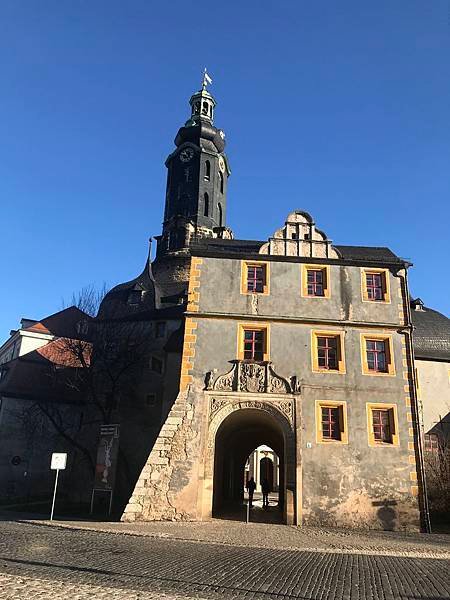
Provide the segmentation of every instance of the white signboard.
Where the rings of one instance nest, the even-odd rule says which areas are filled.
[[[54,470],[62,470],[66,468],[67,454],[68,453],[52,453],[51,464],[51,469]]]

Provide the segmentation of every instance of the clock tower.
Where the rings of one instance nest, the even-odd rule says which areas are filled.
[[[157,248],[156,261],[163,259],[187,254],[190,245],[205,237],[231,237],[231,232],[225,227],[227,185],[230,171],[225,151],[225,133],[213,125],[216,101],[206,88],[210,80],[206,73],[202,88],[190,98],[191,115],[188,121],[179,130],[175,138],[176,149],[168,157],[165,164],[168,170],[164,217],[162,234],[157,237]]]

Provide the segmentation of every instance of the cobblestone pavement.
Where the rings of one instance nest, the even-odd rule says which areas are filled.
[[[450,535],[440,534],[426,535],[379,531],[360,531],[332,528],[305,527],[301,528],[259,523],[246,524],[242,522],[215,519],[208,522],[149,522],[127,523],[110,522],[52,521],[34,521],[43,525],[100,531],[169,539],[202,542],[259,548],[332,552],[340,552],[364,554],[383,554],[389,556],[395,556],[431,558],[450,558]]]
[[[113,535],[103,532],[41,525],[34,523],[1,521],[0,526],[0,599],[72,599],[103,598],[141,600],[195,598],[205,600],[239,598],[259,600],[277,599],[358,600],[447,600],[450,596],[450,568],[443,552],[444,541],[436,540],[436,558],[423,558],[416,543],[416,557],[369,552],[364,554],[340,550],[328,551],[260,547],[178,539],[168,536]],[[298,532],[293,528],[278,526],[250,525],[246,530],[264,531],[269,538],[274,528],[288,535]],[[433,542],[427,541],[425,556],[432,550]],[[227,524],[215,523],[217,531]]]

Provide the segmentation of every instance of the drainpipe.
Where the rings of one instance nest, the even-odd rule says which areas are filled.
[[[417,382],[413,341],[413,328],[411,314],[410,298],[407,274],[407,268],[405,265],[405,300],[407,319],[407,327],[404,332],[407,339],[407,344],[411,361],[411,377],[412,375],[411,397],[413,412],[413,426],[417,442],[416,453],[416,458],[418,459],[419,481],[419,494],[421,494],[419,501],[422,506],[422,516],[423,528],[426,533],[432,533],[431,526],[425,468],[424,461],[424,447],[422,429],[420,425],[420,420],[419,405],[417,393]]]

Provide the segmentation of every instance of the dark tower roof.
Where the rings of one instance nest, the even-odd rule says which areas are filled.
[[[414,351],[415,358],[450,362],[450,319],[441,313],[425,306],[420,299],[411,301],[411,312],[412,322],[414,326]]]
[[[135,278],[130,281],[117,285],[108,292],[101,303],[98,314],[98,318],[117,318],[155,309],[158,302],[157,295],[157,291],[151,267],[150,259],[148,259],[142,272]]]

